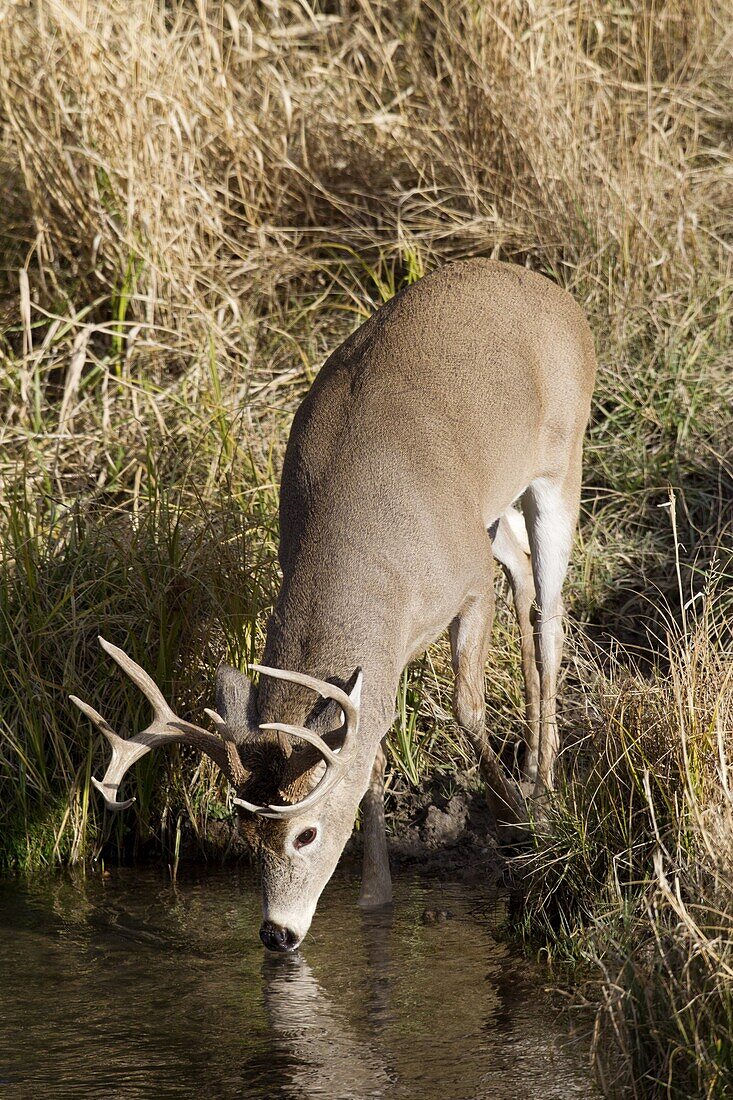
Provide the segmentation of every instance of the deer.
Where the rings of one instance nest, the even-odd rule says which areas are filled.
[[[112,810],[124,809],[134,801],[117,799],[122,778],[135,761],[155,747],[183,742],[208,755],[229,779],[242,833],[260,859],[263,914],[260,938],[271,951],[293,951],[301,944],[362,807],[363,871],[359,904],[367,908],[390,904],[392,893],[384,813],[385,745],[402,671],[446,630],[450,633],[454,717],[475,750],[500,839],[526,839],[533,807],[543,807],[554,791],[559,742],[556,703],[564,636],[562,593],[580,507],[582,453],[596,369],[593,339],[587,320],[572,295],[544,276],[518,265],[476,257],[447,264],[400,291],[351,334],[327,359],[294,416],[283,462],[279,504],[281,586],[267,628],[259,682],[223,663],[216,673],[216,710],[207,710],[213,731],[177,718],[150,677],[120,649],[100,638],[103,648],[151,701],[154,719],[144,731],[122,739],[90,705],[71,697],[112,744],[112,761],[97,787]],[[485,672],[494,615],[494,561],[506,571],[518,622],[525,698],[522,772],[516,778],[492,745],[486,726]]]

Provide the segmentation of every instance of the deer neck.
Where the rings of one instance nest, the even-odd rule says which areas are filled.
[[[404,659],[395,642],[400,633],[389,619],[383,595],[370,591],[364,584],[328,583],[322,572],[318,584],[308,584],[306,578],[297,570],[283,585],[269,624],[263,664],[310,674],[318,678],[345,683],[357,667],[364,671],[359,738],[377,745],[391,724],[397,687]],[[312,692],[286,682],[271,679],[262,682],[258,705],[262,721],[303,723],[314,702]]]

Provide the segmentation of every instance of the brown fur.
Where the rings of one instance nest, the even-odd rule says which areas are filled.
[[[351,832],[357,807],[364,794],[365,873],[361,901],[371,906],[391,898],[383,812],[383,739],[391,723],[397,684],[404,666],[449,627],[455,680],[454,712],[477,749],[497,822],[513,831],[524,829],[527,809],[519,787],[506,773],[485,732],[484,666],[493,624],[493,555],[510,575],[520,627],[527,708],[525,784],[539,800],[553,786],[558,743],[555,703],[563,637],[561,593],[579,507],[582,444],[595,372],[592,336],[581,311],[569,295],[539,275],[505,264],[475,259],[447,266],[397,295],[330,356],[294,418],[284,463],[280,506],[282,586],[268,629],[260,687],[224,665],[217,673],[217,735],[178,720],[145,673],[120,651],[102,643],[154,703],[155,724],[126,743],[107,730],[116,752],[101,788],[113,806],[123,771],[156,743],[184,740],[196,744],[222,766],[237,789],[244,833],[262,858],[265,941],[278,949],[293,949],[308,929],[317,901]],[[314,791],[325,765],[316,734],[327,742],[331,751],[327,780]],[[295,674],[322,681],[306,688],[287,679]],[[260,723],[301,727],[294,730],[259,731]],[[78,700],[82,709],[104,729],[102,717]],[[526,524],[511,506],[521,496]],[[330,701],[315,702],[313,687]]]
[[[351,336],[327,361],[295,416],[284,463],[280,508],[282,588],[269,628],[263,663],[325,677],[348,676],[358,664],[364,667],[366,695],[371,683],[394,684],[404,665],[450,623],[472,588],[481,583],[490,551],[486,530],[534,477],[561,475],[587,421],[595,368],[592,336],[580,309],[568,294],[540,275],[512,265],[477,259],[448,265],[400,293]],[[313,702],[304,690],[281,681],[263,681],[258,702],[261,721],[302,722]],[[380,700],[382,712],[391,713],[392,701]]]
[[[341,780],[299,819],[274,820],[244,814],[244,828],[263,854],[263,895],[267,927],[287,928],[302,939],[322,890],[351,831],[357,806],[365,791],[365,904],[377,904],[391,896],[381,803],[383,759],[378,749],[392,719],[396,689],[403,667],[449,626],[456,679],[455,713],[478,750],[497,820],[515,825],[527,819],[523,798],[492,750],[484,726],[484,666],[493,617],[492,548],[510,575],[520,622],[527,701],[527,783],[539,794],[552,787],[557,749],[555,694],[562,640],[560,593],[578,510],[582,437],[588,418],[595,368],[592,336],[581,311],[571,297],[547,279],[521,268],[484,259],[450,264],[403,291],[353,334],[326,362],[294,418],[283,469],[280,508],[282,587],[268,629],[263,665],[344,682],[359,665],[364,673],[356,753]],[[313,788],[316,778],[313,750],[293,753],[290,739],[269,742],[248,786],[247,801],[295,803]],[[259,721],[318,726],[311,691],[266,675],[260,682],[256,704]],[[533,566],[513,521],[523,522],[510,506],[521,495],[523,500]],[[296,842],[303,828],[317,827],[318,842],[300,851]]]

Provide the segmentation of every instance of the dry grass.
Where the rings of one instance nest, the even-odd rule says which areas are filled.
[[[98,629],[132,648],[188,714],[200,714],[218,658],[244,662],[257,652],[276,584],[276,482],[290,415],[327,353],[384,299],[440,262],[463,255],[492,255],[535,267],[570,288],[586,308],[597,336],[600,373],[587,453],[583,516],[568,592],[577,644],[592,647],[593,663],[570,664],[564,691],[566,730],[592,734],[594,751],[570,754],[545,894],[533,900],[533,930],[545,929],[554,952],[576,953],[593,925],[591,960],[628,1089],[723,1095],[730,1077],[728,811],[731,586],[713,580],[729,571],[733,449],[731,323],[731,130],[733,11],[725,0],[658,3],[424,0],[389,5],[365,0],[186,0],[37,0],[33,3],[0,1],[0,663],[0,798],[4,864],[19,867],[85,858],[110,837],[88,781],[100,747],[65,700],[71,689],[92,698],[114,722],[136,721],[141,704],[94,653]],[[444,769],[466,748],[450,725],[444,650],[437,646],[406,682],[393,738],[393,785]],[[137,814],[114,826],[120,844],[228,813],[227,794],[212,771],[193,760],[146,759],[136,771]],[[491,726],[518,734],[519,674],[514,628],[502,614],[488,687]],[[700,1037],[706,1038],[698,1079],[689,1067]],[[603,807],[630,806],[632,813],[593,817]],[[669,485],[674,487],[676,534],[669,521]]]
[[[645,675],[615,661],[602,672],[586,648],[578,658],[585,678],[584,713],[576,725],[585,738],[566,771],[564,791],[553,810],[551,830],[537,840],[536,852],[517,861],[527,886],[523,927],[528,940],[542,943],[555,965],[572,962],[587,1003],[595,1011],[594,1058],[606,1096],[728,1096],[733,1082],[733,795],[730,772],[733,755],[733,650],[720,619],[716,589],[707,592],[693,628],[670,626],[666,642],[667,668]],[[718,585],[730,584],[731,576],[718,578]]]

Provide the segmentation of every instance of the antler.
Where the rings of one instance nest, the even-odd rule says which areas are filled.
[[[235,796],[234,803],[251,812],[268,818],[285,818],[299,814],[313,806],[345,775],[354,757],[356,734],[358,730],[362,673],[359,669],[355,685],[350,695],[335,685],[301,673],[256,665],[250,665],[255,671],[307,687],[324,697],[336,701],[343,710],[345,718],[345,734],[340,750],[333,751],[321,737],[304,727],[277,723],[267,723],[260,726],[260,730],[274,730],[303,740],[312,745],[323,757],[326,763],[326,770],[316,786],[300,801],[292,804],[259,806]]]
[[[154,713],[153,721],[146,729],[128,739],[120,738],[100,714],[85,702],[72,695],[70,699],[100,730],[112,746],[112,759],[101,782],[94,777],[91,782],[102,794],[108,807],[115,810],[127,809],[135,800],[118,801],[117,796],[120,784],[126,772],[138,760],[156,746],[178,743],[192,744],[211,758],[235,787],[241,787],[248,779],[249,773],[242,763],[235,743],[219,714],[215,716],[218,733],[213,733],[177,717],[165,700],[162,694],[149,675],[123,651],[99,636],[99,643],[131,679],[151,703]],[[206,711],[213,719],[216,712]]]

